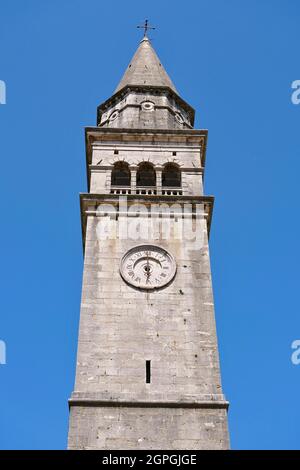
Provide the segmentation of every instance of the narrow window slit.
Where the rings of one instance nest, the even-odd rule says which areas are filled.
[[[151,383],[151,362],[150,360],[146,360],[146,383]]]

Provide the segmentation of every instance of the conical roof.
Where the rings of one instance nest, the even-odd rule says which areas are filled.
[[[169,87],[176,93],[178,92],[161,63],[156,53],[151,44],[149,39],[145,36],[140,43],[138,48],[124,74],[118,86],[115,91],[115,93],[117,92],[126,86],[133,85],[143,85],[152,86]]]

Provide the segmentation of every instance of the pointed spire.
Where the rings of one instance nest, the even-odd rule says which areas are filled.
[[[127,85],[143,85],[152,86],[169,87],[176,93],[178,92],[161,63],[157,55],[152,46],[148,37],[144,36],[139,46],[114,93],[117,92]]]

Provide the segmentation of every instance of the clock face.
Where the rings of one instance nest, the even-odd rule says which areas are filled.
[[[176,263],[172,255],[162,248],[154,245],[142,245],[133,248],[126,253],[121,260],[120,271],[122,277],[127,283],[135,287],[143,289],[152,290],[161,288],[169,283],[174,278],[176,271]]]

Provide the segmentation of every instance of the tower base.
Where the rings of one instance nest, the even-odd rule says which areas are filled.
[[[203,450],[225,450],[229,448],[229,439],[227,427],[227,402],[177,403],[167,402],[163,403],[110,401],[104,402],[89,400],[78,400],[70,399],[70,422],[68,448],[73,450],[88,449],[93,450],[97,449],[108,450],[126,449]]]

